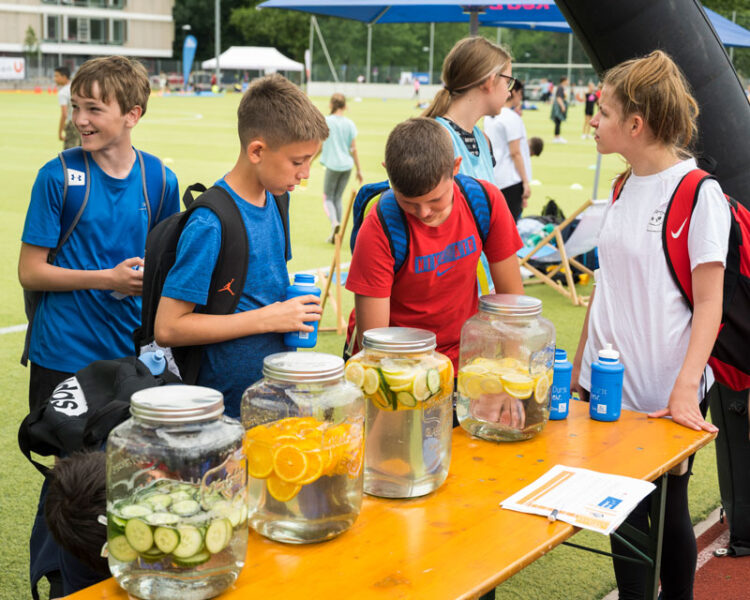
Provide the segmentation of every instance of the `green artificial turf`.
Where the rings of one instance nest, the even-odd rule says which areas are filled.
[[[30,192],[37,170],[60,150],[56,134],[59,111],[55,95],[0,93],[0,108],[4,116],[3,135],[0,139],[0,181],[4,182],[0,208],[0,329],[24,323],[22,296],[16,273],[20,237]],[[231,168],[239,151],[236,123],[237,94],[219,98],[153,97],[141,123],[134,129],[134,145],[159,156],[177,173],[181,188],[198,181],[210,184]],[[0,600],[28,598],[28,537],[42,478],[17,450],[16,433],[27,409],[27,371],[18,364],[24,333],[0,334],[0,367],[3,373],[4,414],[0,424],[0,447],[4,459],[0,487],[0,534],[4,542],[0,547]],[[541,110],[523,112],[529,136],[541,136],[547,144],[541,157],[532,159],[534,184],[527,214],[537,214],[547,198],[554,198],[568,214],[591,196],[596,158],[593,140],[580,140],[583,106],[573,107],[562,131],[569,144],[551,144],[553,125],[549,118],[549,106],[541,104]],[[614,584],[609,559],[560,546],[498,588],[498,599],[592,599],[602,597]],[[314,164],[308,186],[292,194],[291,219],[293,255],[290,272],[330,266],[333,247],[325,242],[330,230],[322,205],[322,166]],[[385,179],[381,164],[386,136],[395,123],[420,113],[411,101],[349,98],[349,114],[359,129],[357,143],[366,182]],[[585,311],[545,286],[533,286],[527,292],[544,300],[544,314],[557,328],[558,345],[574,353]],[[702,518],[719,503],[712,448],[699,452],[691,488],[691,509],[695,518]],[[604,157],[598,197],[605,197],[613,177],[623,166],[617,157]],[[344,337],[321,332],[316,350],[340,354]],[[606,538],[586,532],[576,535],[577,542],[606,548]],[[343,312],[347,317],[354,301],[350,293],[343,291]],[[322,326],[334,326],[333,310],[327,307]],[[351,259],[346,243],[340,260],[345,263]],[[315,98],[320,109],[327,107],[327,98]]]

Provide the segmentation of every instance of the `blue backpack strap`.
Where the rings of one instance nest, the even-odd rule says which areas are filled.
[[[356,238],[364,220],[370,201],[376,196],[391,188],[387,180],[381,182],[363,185],[359,189],[354,201],[352,212],[352,232],[350,238],[350,249],[354,253]]]
[[[136,150],[137,157],[140,164],[142,179],[143,190],[148,214],[148,229],[150,230],[160,219],[166,192],[166,169],[162,161],[157,157],[148,153]]]
[[[61,222],[60,237],[56,248],[49,251],[48,262],[53,263],[57,254],[69,237],[79,221],[84,211],[88,201],[90,190],[90,169],[88,156],[79,146],[61,152],[58,156],[62,165],[64,182],[63,189],[61,212]]]
[[[482,184],[476,178],[461,174],[456,174],[455,180],[466,199],[476,224],[483,246],[488,238],[491,218],[491,206],[487,192]]]
[[[398,204],[392,191],[390,189],[383,193],[378,202],[376,208],[378,217],[384,232],[389,242],[391,253],[394,259],[394,273],[397,273],[401,268],[406,260],[409,250],[409,232],[405,214]]]

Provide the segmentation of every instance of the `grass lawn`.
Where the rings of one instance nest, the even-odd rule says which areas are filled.
[[[38,169],[60,150],[56,137],[58,113],[56,96],[0,93],[0,110],[5,117],[4,134],[0,140],[0,179],[5,183],[0,205],[0,329],[25,323],[22,296],[16,273],[20,237],[31,187]],[[233,164],[239,150],[236,131],[236,111],[239,95],[220,98],[152,97],[145,117],[134,131],[134,145],[161,157],[176,173],[182,188],[197,181],[209,184],[224,174]],[[24,333],[0,333],[0,365],[4,374],[2,388],[7,412],[0,423],[0,449],[5,460],[0,485],[0,533],[5,542],[0,549],[0,600],[28,598],[28,537],[42,478],[17,450],[17,428],[27,411],[28,372],[18,364]],[[610,559],[560,546],[498,588],[497,599],[592,599],[601,597],[614,586]],[[547,144],[541,157],[532,159],[534,184],[527,214],[537,214],[548,197],[556,200],[568,214],[591,196],[596,156],[593,140],[580,140],[583,106],[572,107],[570,120],[563,124],[563,135],[571,142],[565,145]],[[293,258],[289,266],[290,272],[330,266],[333,246],[324,242],[330,230],[322,205],[322,166],[314,165],[308,186],[292,194],[291,219]],[[366,182],[385,179],[381,164],[386,136],[394,124],[419,112],[410,101],[350,100],[348,113],[359,129],[357,143]],[[585,309],[571,306],[563,297],[544,286],[534,286],[528,292],[544,300],[544,314],[557,328],[558,346],[574,353]],[[691,489],[691,509],[696,520],[704,517],[719,504],[712,447],[698,454]],[[551,141],[553,127],[546,104],[538,111],[525,111],[524,118],[529,134]],[[623,164],[617,157],[604,157],[598,197],[605,197],[612,179]],[[317,350],[340,354],[344,339],[331,333],[320,333]],[[605,548],[606,538],[585,532],[575,537],[577,542]],[[350,294],[344,291],[342,304],[346,316],[354,302]],[[327,307],[323,325],[334,325],[333,311]],[[322,110],[327,106],[327,98],[314,99]],[[347,244],[341,261],[350,260]],[[573,562],[586,568],[571,569]]]

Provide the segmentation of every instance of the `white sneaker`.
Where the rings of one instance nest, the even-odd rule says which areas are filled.
[[[584,140],[588,138],[589,137],[585,134],[582,134],[581,137],[581,139],[585,139]]]

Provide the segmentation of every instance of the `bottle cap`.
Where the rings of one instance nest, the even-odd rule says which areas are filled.
[[[294,284],[309,284],[313,285],[315,282],[315,276],[311,274],[301,273],[297,273],[294,277]]]
[[[152,352],[145,352],[139,356],[139,360],[148,367],[152,375],[157,376],[164,372],[167,363],[164,352],[164,351],[160,349]]]
[[[608,361],[618,361],[620,357],[619,352],[613,349],[611,343],[607,343],[604,349],[601,349],[598,354],[599,358]]]
[[[217,419],[224,413],[223,394],[213,389],[199,386],[183,385],[169,385],[148,388],[135,392],[131,397],[130,413],[134,417],[151,423],[164,424],[192,423]]]
[[[402,327],[384,327],[367,330],[363,335],[363,347],[369,349],[397,353],[426,352],[436,349],[436,336],[433,332],[422,329]]]
[[[479,310],[486,313],[509,316],[532,316],[541,314],[542,310],[542,303],[539,299],[523,295],[505,294],[482,295],[479,300]]]
[[[567,354],[565,350],[563,349],[556,348],[555,351],[555,362],[563,362],[567,361]]]
[[[344,376],[344,362],[341,357],[315,352],[283,352],[269,355],[264,358],[263,365],[263,375],[275,380],[296,383],[321,383],[335,381]]]

